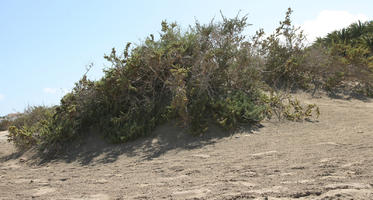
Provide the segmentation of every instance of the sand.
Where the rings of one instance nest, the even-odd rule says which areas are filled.
[[[41,160],[31,151],[24,153],[17,153],[12,145],[6,142],[6,132],[0,132],[0,199],[128,199],[279,199],[373,199],[373,102],[351,99],[312,98],[304,94],[298,96],[304,101],[318,104],[322,114],[317,122],[286,122],[266,121],[262,123],[262,127],[247,129],[233,135],[224,132],[216,128],[211,128],[205,136],[196,138],[186,134],[183,128],[170,124],[159,127],[152,136],[120,145],[109,145],[92,135],[81,146],[71,147],[67,154],[53,160]]]

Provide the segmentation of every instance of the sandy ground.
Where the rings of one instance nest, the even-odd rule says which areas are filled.
[[[231,135],[213,128],[202,138],[192,137],[184,133],[181,127],[165,125],[157,129],[152,136],[121,145],[109,145],[92,136],[80,147],[72,147],[68,154],[52,161],[36,159],[33,152],[17,153],[11,145],[6,142],[6,132],[0,133],[0,199],[157,199],[325,199],[373,199],[373,101],[331,99],[326,97],[312,99],[302,94],[302,99],[310,103],[318,103],[322,113],[318,122],[264,122],[262,127]]]

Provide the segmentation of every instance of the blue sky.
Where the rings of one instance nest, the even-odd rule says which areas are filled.
[[[197,19],[203,23],[207,23],[214,17],[219,20],[220,10],[228,17],[233,17],[241,10],[241,14],[248,14],[248,22],[254,25],[248,28],[248,33],[254,32],[259,28],[264,28],[266,32],[271,32],[283,17],[287,8],[291,7],[294,11],[292,18],[295,24],[302,25],[311,39],[334,29],[338,29],[358,19],[365,20],[373,20],[373,1],[369,0],[340,1],[272,0],[231,0],[227,1],[219,0],[161,0],[153,1],[138,0],[134,1],[94,0],[0,0],[0,116],[13,112],[21,111],[29,105],[49,105],[58,104],[61,96],[72,88],[85,71],[85,67],[90,63],[94,63],[94,67],[88,74],[91,79],[99,79],[102,75],[102,69],[110,65],[102,58],[104,54],[110,53],[112,47],[122,50],[126,42],[141,43],[142,39],[151,34],[159,33],[161,20],[176,21],[185,28]]]

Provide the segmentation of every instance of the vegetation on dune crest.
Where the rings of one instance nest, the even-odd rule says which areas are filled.
[[[325,89],[332,91],[341,88],[347,88],[354,91],[356,93],[373,97],[373,21],[363,22],[359,22],[351,24],[349,27],[329,33],[325,38],[318,38],[313,47],[319,49],[324,55],[327,55],[325,60],[329,62],[324,69],[320,69],[325,73],[319,75],[324,81]]]
[[[194,134],[203,134],[212,122],[228,130],[233,130],[240,125],[260,123],[263,119],[274,117],[296,121],[319,116],[319,111],[316,105],[302,105],[298,100],[280,91],[300,89],[308,90],[321,88],[333,90],[349,77],[363,86],[365,94],[370,94],[371,82],[372,50],[365,43],[331,42],[327,39],[319,39],[313,46],[304,47],[304,34],[291,24],[290,16],[292,11],[289,9],[284,20],[273,34],[266,36],[261,29],[252,37],[245,36],[243,32],[248,25],[246,16],[229,19],[223,16],[221,22],[214,22],[204,25],[197,22],[184,32],[176,23],[162,22],[159,40],[150,34],[142,44],[132,47],[129,42],[123,52],[119,53],[114,49],[105,58],[112,66],[104,70],[104,75],[99,81],[90,81],[85,74],[76,84],[73,90],[62,98],[60,105],[51,108],[35,107],[24,115],[24,120],[19,119],[17,123],[9,128],[10,134],[9,141],[13,141],[19,148],[27,148],[33,146],[58,148],[62,144],[70,141],[94,128],[110,141],[116,143],[125,142],[148,134],[159,125],[173,119],[177,119]],[[359,67],[365,68],[366,74],[357,76]],[[342,71],[346,67],[355,69],[355,74]],[[340,45],[349,46],[342,55]]]

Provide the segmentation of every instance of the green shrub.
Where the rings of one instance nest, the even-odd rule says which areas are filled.
[[[268,96],[265,91],[269,88],[263,80],[268,80],[279,75],[282,81],[288,85],[293,81],[303,84],[303,76],[298,76],[298,68],[303,58],[300,45],[302,36],[296,39],[295,30],[290,27],[289,12],[274,36],[261,42],[261,31],[252,39],[244,37],[243,32],[248,25],[246,16],[229,19],[222,16],[222,22],[202,25],[198,23],[183,32],[176,23],[162,22],[162,31],[159,39],[155,40],[153,35],[148,36],[143,43],[132,48],[129,42],[122,53],[117,53],[115,49],[108,55],[104,57],[112,66],[104,70],[104,75],[99,81],[89,81],[85,74],[71,92],[63,97],[59,106],[50,109],[34,108],[20,120],[20,125],[11,128],[10,140],[20,147],[25,148],[34,145],[47,145],[64,143],[72,140],[93,128],[97,129],[110,141],[115,143],[124,142],[146,135],[163,122],[176,118],[194,134],[201,134],[207,130],[209,123],[215,123],[226,129],[231,130],[242,124],[255,124],[272,114],[275,106],[285,107],[280,112],[289,119],[298,120],[308,117],[316,107],[310,106],[306,108],[300,107],[299,102],[290,101],[288,105],[281,101],[274,103],[274,99]],[[280,35],[286,36],[286,46],[282,45],[279,40]],[[272,70],[270,74],[262,73],[263,69]],[[277,65],[283,69],[277,71]]]
[[[28,107],[23,114],[13,121],[9,129],[8,141],[14,143],[17,148],[21,149],[26,149],[31,147],[42,143],[53,134],[50,129],[52,121],[52,117],[55,112],[54,107],[51,108],[42,106],[36,106],[32,107]]]
[[[299,100],[290,96],[289,94],[281,92],[276,93],[272,91],[268,96],[264,96],[264,100],[267,104],[268,108],[267,109],[268,114],[267,114],[270,118],[274,116],[279,120],[301,121],[306,120],[311,120],[319,118],[320,112],[319,107],[315,104],[310,104],[302,105]]]
[[[310,48],[322,49],[324,54],[328,56],[334,64],[333,67],[325,66],[323,70],[328,71],[329,76],[325,77],[324,86],[328,91],[332,91],[342,87],[346,88],[348,90],[368,96],[372,96],[373,92],[373,21],[362,23],[360,22],[351,24],[349,27],[329,33],[325,38],[318,38],[314,45]]]
[[[307,76],[307,69],[304,68],[305,53],[304,46],[305,37],[300,29],[292,25],[290,17],[292,11],[289,7],[284,20],[280,22],[280,26],[276,29],[274,33],[263,39],[258,39],[258,48],[264,58],[264,64],[262,68],[264,80],[272,87],[282,89],[307,89],[309,86],[309,79]],[[256,37],[261,38],[264,36],[264,32],[258,32]]]
[[[12,121],[12,126],[14,126],[17,128],[21,128],[24,126],[30,127],[52,115],[54,108],[55,107],[37,106],[28,106],[24,111],[24,112],[18,115],[14,121]]]
[[[259,95],[254,98],[250,95],[246,94],[241,91],[236,91],[220,99],[215,102],[213,102],[214,118],[218,123],[220,125],[226,129],[230,130],[236,127],[240,124],[249,124],[258,123],[268,116],[266,116],[266,109],[267,109],[266,105],[261,102],[259,98],[258,99]]]
[[[8,130],[9,126],[11,125],[11,121],[7,119],[2,119],[4,120],[0,121],[0,131],[4,131]]]

